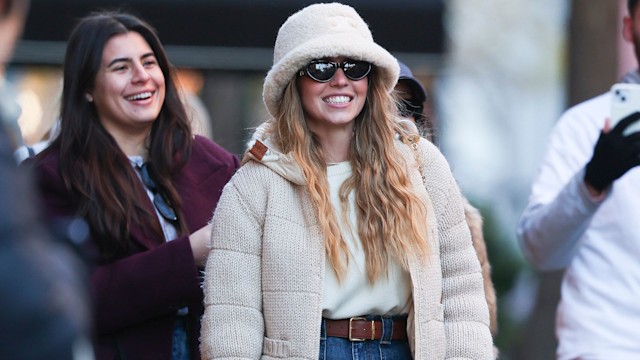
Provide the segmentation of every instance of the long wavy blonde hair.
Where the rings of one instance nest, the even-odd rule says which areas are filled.
[[[341,186],[339,193],[343,214],[347,213],[349,192],[355,191],[355,203],[357,218],[357,229],[365,254],[368,281],[372,283],[388,272],[388,264],[390,257],[396,258],[406,270],[410,256],[426,256],[429,251],[427,236],[427,211],[423,200],[415,191],[409,178],[407,165],[394,143],[395,134],[403,131],[396,123],[396,109],[394,100],[385,90],[380,78],[375,76],[375,68],[368,78],[369,83],[366,102],[362,111],[355,120],[354,133],[349,157],[354,172]],[[304,173],[311,198],[318,207],[319,224],[324,234],[328,259],[339,280],[343,279],[349,260],[349,253],[346,242],[340,230],[337,217],[331,204],[324,154],[318,139],[308,128],[298,91],[296,76],[286,87],[275,118],[271,127],[275,143],[286,153],[292,153]]]

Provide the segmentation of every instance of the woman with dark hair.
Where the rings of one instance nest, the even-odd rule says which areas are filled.
[[[153,29],[139,18],[123,13],[97,13],[82,19],[70,36],[65,59],[59,135],[50,147],[36,157],[33,164],[49,217],[54,221],[77,217],[84,218],[89,226],[89,239],[81,249],[92,265],[90,284],[95,314],[95,350],[98,359],[198,359],[199,319],[202,312],[202,295],[200,273],[207,256],[207,246],[211,228],[208,222],[215,208],[222,188],[239,166],[237,158],[210,140],[193,135],[165,52]]]
[[[484,297],[481,269],[465,222],[462,196],[444,158],[434,145],[403,129],[392,93],[400,68],[394,56],[374,42],[367,24],[351,6],[335,3],[311,5],[290,16],[279,29],[274,48],[274,63],[264,81],[263,98],[271,118],[258,128],[249,144],[242,166],[225,187],[213,220],[211,253],[207,261],[205,281],[205,313],[202,320],[201,352],[204,359],[483,359],[493,359],[488,310]]]

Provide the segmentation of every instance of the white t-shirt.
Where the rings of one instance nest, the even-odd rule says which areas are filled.
[[[322,306],[323,310],[323,317],[331,319],[340,319],[366,315],[395,315],[408,313],[411,300],[411,289],[410,276],[397,261],[390,260],[388,278],[383,276],[372,285],[367,280],[365,254],[360,239],[357,233],[356,216],[354,209],[355,195],[352,191],[349,195],[349,210],[348,219],[351,225],[348,226],[342,223],[342,211],[339,199],[339,189],[342,184],[352,173],[349,161],[328,166],[327,170],[331,199],[340,224],[340,228],[349,248],[349,265],[343,281],[339,283],[335,273],[328,260],[326,260]]]

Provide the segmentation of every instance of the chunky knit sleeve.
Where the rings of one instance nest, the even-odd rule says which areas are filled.
[[[246,173],[241,169],[225,187],[212,220],[211,250],[206,264],[204,287],[205,296],[204,300],[205,310],[201,324],[201,359],[259,359],[262,353],[264,330],[262,310],[261,277],[261,230],[260,221],[248,202],[257,202],[255,198],[243,193],[238,186]]]
[[[444,310],[444,319],[446,339],[446,359],[494,359],[492,341],[489,329],[489,314],[484,292],[481,268],[471,240],[470,232],[465,219],[464,201],[446,160],[435,146],[423,139],[420,146],[424,165],[423,173],[426,180],[426,188],[432,199],[436,217],[440,248],[440,257],[442,272],[442,303]]]

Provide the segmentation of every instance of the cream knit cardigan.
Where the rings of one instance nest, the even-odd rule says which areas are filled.
[[[241,167],[224,189],[213,218],[212,247],[206,268],[204,289],[206,310],[202,319],[201,353],[202,359],[318,359],[321,318],[321,305],[325,268],[325,250],[314,207],[305,187],[299,170],[288,157],[271,148],[261,160],[250,161]],[[484,295],[481,270],[465,219],[462,197],[445,159],[434,145],[421,138],[419,145],[420,157],[424,159],[428,208],[428,221],[430,225],[431,257],[410,263],[409,271],[412,283],[413,307],[409,317],[410,342],[416,359],[493,359],[488,310]],[[415,155],[409,147],[398,140],[397,147],[407,161],[412,181],[424,188]]]

